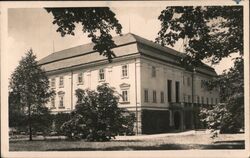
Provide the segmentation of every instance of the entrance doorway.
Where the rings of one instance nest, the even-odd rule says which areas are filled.
[[[176,111],[174,114],[174,126],[176,130],[179,130],[180,129],[181,121],[181,115],[179,111]]]

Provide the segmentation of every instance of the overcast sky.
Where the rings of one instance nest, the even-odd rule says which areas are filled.
[[[38,9],[34,8],[24,9],[19,8],[17,9],[9,9],[8,12],[8,64],[7,68],[9,77],[10,75],[18,64],[18,62],[25,53],[32,47],[33,51],[37,56],[38,60],[48,55],[53,52],[53,42],[54,44],[54,50],[57,51],[72,47],[90,42],[86,35],[81,31],[81,27],[77,27],[75,32],[75,36],[66,35],[65,37],[61,37],[56,31],[57,26],[52,24],[53,18],[51,14],[47,13],[45,9]],[[136,8],[131,7],[129,8],[111,8],[113,12],[115,12],[117,18],[123,27],[122,32],[123,34],[130,32],[143,37],[150,40],[154,41],[160,28],[160,23],[158,19],[159,13],[166,7],[160,7],[148,8],[144,7]],[[214,66],[215,70],[219,74],[225,69],[227,69],[232,66],[231,58],[222,60],[219,65]],[[178,51],[182,51],[183,49],[179,42],[174,48]]]

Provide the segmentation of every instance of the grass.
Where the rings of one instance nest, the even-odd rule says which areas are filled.
[[[244,144],[244,134],[220,134],[216,139],[211,139],[209,134],[190,134],[192,135],[178,136],[166,136],[158,138],[153,138],[138,140],[113,140],[109,142],[87,142],[83,140],[78,141],[58,140],[37,140],[33,141],[21,140],[14,140],[10,141],[10,151],[94,151],[98,150],[101,151],[106,150],[110,151],[117,150],[178,150],[201,149],[244,149],[245,145]]]

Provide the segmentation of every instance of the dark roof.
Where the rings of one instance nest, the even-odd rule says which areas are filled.
[[[90,43],[86,44],[55,52],[41,59],[38,63],[47,71],[51,71],[61,69],[67,67],[71,67],[96,61],[104,60],[107,58],[98,54],[93,48],[94,44]],[[152,49],[157,51],[165,56],[169,57],[164,59],[172,63],[177,63],[176,59],[185,55],[184,53],[181,53],[173,49],[166,47],[160,45],[139,36],[135,35],[131,33],[129,33],[122,36],[117,36],[113,38],[114,41],[117,46],[113,50],[117,57],[139,53],[145,54],[146,55],[157,56],[158,53],[152,54]],[[204,68],[209,70],[213,75],[216,75],[214,69],[204,64]],[[133,47],[132,44],[136,44]]]
[[[93,49],[94,44],[92,43],[87,44],[81,45],[67,49],[62,50],[57,52],[55,52],[43,58],[39,61],[39,64],[43,65],[44,64],[60,60],[67,58],[69,58],[86,54],[93,52],[95,52]],[[166,47],[162,47],[162,46],[146,39],[131,33],[128,33],[122,36],[116,36],[113,38],[115,42],[116,45],[118,46],[126,44],[138,42],[152,47],[156,48],[160,50],[165,51],[173,55],[181,56],[181,53],[176,51],[176,50]]]

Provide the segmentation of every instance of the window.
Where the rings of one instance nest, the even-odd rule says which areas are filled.
[[[176,94],[176,100],[177,104],[179,101],[180,103],[179,94],[180,85],[178,81],[176,81],[175,84],[176,92],[175,90]]]
[[[202,99],[201,102],[202,100],[202,104],[204,104],[204,97],[200,98]]]
[[[55,88],[55,78],[52,78],[51,81],[51,88]]]
[[[123,65],[122,68],[122,77],[128,77],[128,66],[127,65]]]
[[[105,74],[104,69],[100,69],[99,72],[99,80],[104,80],[105,78]]]
[[[155,89],[153,92],[153,102],[156,103],[157,101],[157,97]]]
[[[161,92],[161,103],[164,103],[165,99],[164,100],[165,96],[164,98],[164,92]]]
[[[154,66],[152,66],[152,77],[156,77],[156,67]]]
[[[185,76],[183,76],[183,85],[185,85]]]
[[[60,76],[59,81],[59,87],[61,87],[59,88],[64,87],[64,77],[62,76]]]
[[[200,102],[200,98],[201,97],[197,96],[197,101],[198,105]]]
[[[168,87],[167,86],[168,89],[168,102],[172,102],[172,80],[168,80],[168,85],[167,83]]]
[[[122,101],[124,102],[128,102],[129,101],[128,98],[128,91],[126,90],[122,90]]]
[[[190,77],[187,77],[187,85],[190,86]]]
[[[78,84],[83,84],[83,73],[79,73],[78,76]]]
[[[187,95],[183,94],[183,102],[186,102],[186,96]]]
[[[218,103],[218,99],[216,97],[215,102],[216,105]]]
[[[55,108],[55,98],[53,96],[51,99],[51,109]]]
[[[207,104],[209,104],[209,100],[210,99],[206,98],[207,102]]]
[[[191,103],[191,97],[192,96],[188,95],[188,103]]]
[[[206,82],[205,80],[201,80],[201,88],[205,88]]]
[[[211,98],[211,104],[213,104],[213,98]]]
[[[144,101],[147,102],[148,102],[148,90],[144,90]]]
[[[60,109],[64,108],[64,95],[60,95],[59,98],[59,108],[62,108]]]

